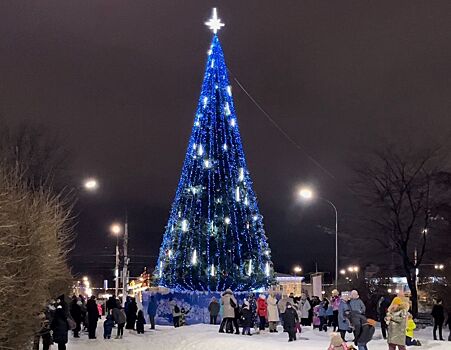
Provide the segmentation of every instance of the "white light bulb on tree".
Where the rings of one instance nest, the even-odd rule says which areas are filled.
[[[188,230],[188,220],[184,219],[183,221],[182,219],[182,230],[183,232],[187,232]]]
[[[224,220],[225,224],[228,225],[231,223],[231,219],[229,217],[225,217]]]
[[[249,277],[252,273],[253,266],[252,265],[252,259],[250,259],[249,262],[248,268],[248,272],[247,273]]]
[[[265,271],[265,275],[268,276],[270,275],[270,266],[269,262],[266,262]]]
[[[194,250],[191,261],[192,263],[192,265],[196,265],[197,263],[197,252],[198,251]]]

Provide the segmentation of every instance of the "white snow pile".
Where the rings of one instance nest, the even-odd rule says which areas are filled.
[[[71,350],[147,350],[151,349],[170,350],[188,349],[203,350],[246,350],[253,349],[264,350],[287,349],[328,350],[330,330],[327,334],[318,330],[312,331],[310,327],[304,327],[301,335],[297,335],[298,341],[288,343],[288,336],[279,329],[279,333],[266,333],[249,336],[218,333],[218,326],[206,325],[197,325],[187,326],[175,329],[168,326],[157,326],[157,330],[149,331],[149,325],[145,325],[145,334],[139,336],[133,331],[125,330],[123,339],[103,340],[103,322],[99,322],[96,340],[87,340],[87,334],[82,334],[80,339],[74,339],[71,335],[67,349]],[[451,342],[445,341],[432,341],[432,328],[415,332],[415,337],[423,343],[423,347],[410,347],[410,349],[422,349],[447,350],[451,349]],[[388,350],[387,342],[381,338],[380,330],[376,329],[375,337],[368,345],[369,350]],[[113,339],[117,330],[113,329]],[[348,334],[349,339],[353,336]]]

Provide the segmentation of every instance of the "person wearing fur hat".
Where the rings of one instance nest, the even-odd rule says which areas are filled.
[[[296,332],[295,328],[296,322],[300,322],[296,311],[293,307],[290,302],[287,302],[286,309],[284,315],[284,326],[288,334],[289,338],[288,342],[295,341],[296,339]]]
[[[270,292],[270,294],[268,297],[267,302],[268,318],[269,326],[270,333],[277,332],[277,324],[279,321],[279,312],[277,304],[277,300],[275,297],[274,292]]]
[[[338,333],[333,332],[331,335],[331,341],[328,350],[347,350],[349,349],[346,343],[342,338],[340,334]]]
[[[242,331],[242,335],[247,335],[251,336],[252,335],[250,330],[253,326],[253,316],[251,311],[250,310],[250,306],[249,302],[245,299],[241,312],[241,323],[243,328]]]
[[[408,304],[404,302],[400,297],[395,297],[392,302],[388,310],[385,320],[388,326],[388,336],[387,341],[389,346],[389,350],[396,350],[396,346],[399,350],[406,350],[406,336],[405,338]]]
[[[257,302],[257,313],[259,317],[259,330],[264,332],[265,328],[267,315],[267,305],[266,298],[264,294],[260,294],[258,299]]]

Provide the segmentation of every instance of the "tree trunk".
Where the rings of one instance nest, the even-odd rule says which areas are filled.
[[[411,292],[411,301],[412,305],[411,308],[411,312],[414,318],[416,318],[418,314],[418,294],[416,280],[417,278],[415,269],[412,269],[405,266],[407,280],[409,288]]]

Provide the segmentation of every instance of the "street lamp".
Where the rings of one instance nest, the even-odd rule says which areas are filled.
[[[86,191],[93,192],[97,190],[99,186],[97,179],[93,178],[88,178],[84,180],[83,185],[83,186]]]
[[[110,230],[112,234],[116,236],[116,244],[115,265],[115,294],[117,298],[119,291],[119,236],[122,231],[122,229],[121,225],[117,223],[113,223],[110,227]]]
[[[356,274],[356,278],[358,278],[358,274],[359,270],[360,270],[358,266],[352,265],[354,266],[349,266],[348,269],[349,272],[354,273]]]
[[[335,205],[329,200],[322,197],[318,197],[327,203],[333,208],[335,215],[335,288],[338,288],[338,211]],[[299,196],[304,200],[308,200],[306,201],[312,200],[315,195],[312,189],[311,189],[307,187],[304,187],[299,190]]]
[[[302,272],[302,268],[300,266],[296,266],[293,268],[294,274],[295,272],[295,276],[296,278],[296,274]]]
[[[442,264],[437,264],[433,267],[437,270],[443,270],[444,269],[444,265]]]

